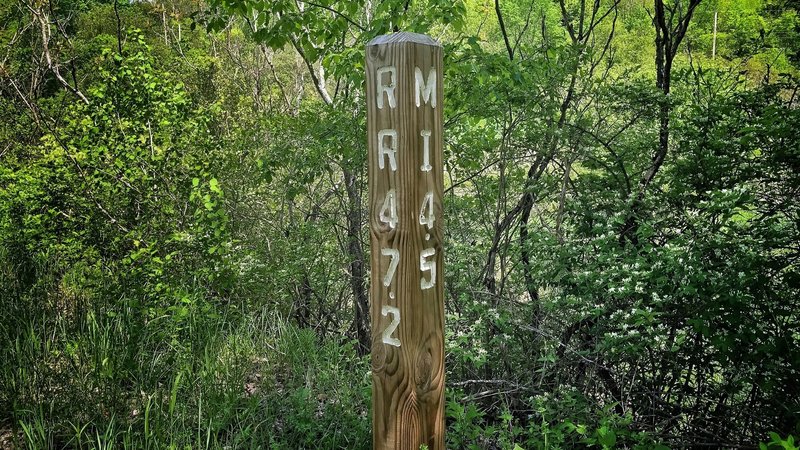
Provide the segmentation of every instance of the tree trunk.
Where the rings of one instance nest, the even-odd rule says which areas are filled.
[[[361,220],[362,208],[360,195],[357,184],[357,176],[347,168],[342,167],[342,173],[348,197],[347,210],[347,256],[349,260],[350,284],[353,295],[354,307],[355,311],[353,325],[358,343],[358,354],[362,356],[368,353],[371,348],[369,301],[366,286],[364,250],[361,241]],[[333,107],[334,103],[333,99],[327,91],[324,71],[320,64],[318,72],[314,66],[314,62],[310,60],[294,36],[291,41],[298,54],[306,65],[310,76],[320,97],[327,106]]]
[[[639,183],[639,189],[632,201],[630,210],[619,234],[619,242],[622,246],[626,240],[637,248],[639,243],[636,235],[638,228],[638,216],[643,205],[643,199],[649,185],[655,177],[667,156],[669,146],[670,118],[671,107],[670,102],[671,75],[672,65],[680,44],[688,29],[694,10],[699,4],[701,0],[689,0],[685,14],[681,7],[665,8],[664,0],[654,0],[654,13],[653,20],[656,33],[655,42],[656,52],[655,61],[657,78],[656,83],[657,87],[664,95],[658,107],[659,127],[659,139],[657,148],[652,157],[650,167],[646,170]]]
[[[358,354],[363,356],[369,352],[371,342],[369,320],[369,305],[365,279],[364,252],[360,237],[361,225],[361,201],[357,183],[357,176],[348,169],[343,169],[343,173],[348,199],[347,225],[348,251],[351,289],[353,293],[355,312],[353,326],[355,330],[358,343]]]

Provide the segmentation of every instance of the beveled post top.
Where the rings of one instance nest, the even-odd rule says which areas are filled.
[[[407,32],[398,32],[379,36],[372,39],[366,46],[371,46],[406,42],[432,46],[438,47],[442,47],[441,43],[440,43],[429,36],[422,34]]]

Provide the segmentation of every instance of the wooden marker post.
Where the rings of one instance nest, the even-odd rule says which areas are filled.
[[[396,33],[375,38],[366,46],[366,88],[368,136],[371,255],[371,297],[373,408],[373,449],[419,449],[423,443],[433,450],[444,449],[444,326],[442,197],[443,193],[442,116],[442,46],[428,36],[411,33]]]

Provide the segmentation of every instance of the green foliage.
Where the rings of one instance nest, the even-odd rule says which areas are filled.
[[[0,437],[31,448],[369,448],[371,373],[367,358],[356,356],[353,264],[370,259],[351,249],[368,241],[363,53],[366,42],[393,29],[425,33],[442,40],[445,50],[446,380],[446,446],[455,449],[645,448],[754,446],[793,449],[800,424],[798,202],[800,148],[797,75],[799,31],[797,6],[782,0],[725,0],[700,4],[675,60],[669,97],[655,86],[652,11],[638,2],[591,2],[445,1],[320,2],[212,0],[202,12],[189,1],[124,2],[60,0],[46,5],[13,2],[0,6],[0,42],[6,50],[0,65]],[[662,111],[667,111],[669,140],[663,162],[655,165]],[[712,58],[714,12],[718,13],[716,52]]]
[[[422,33],[429,33],[445,24],[459,30],[463,25],[463,18],[466,12],[463,1],[435,0],[423,2],[411,2],[395,0],[372,3],[360,1],[341,1],[301,4],[288,0],[269,2],[242,0],[227,1],[211,0],[205,13],[196,15],[196,20],[204,25],[209,32],[217,32],[225,28],[232,18],[246,19],[246,29],[250,38],[275,50],[292,46],[309,62],[320,61],[328,73],[359,86],[363,81],[364,45],[375,37],[398,30]],[[342,38],[349,34],[355,34],[355,39]]]
[[[798,448],[795,444],[794,437],[790,434],[785,440],[778,434],[771,431],[770,436],[771,440],[766,443],[760,443],[758,447],[762,450],[773,449],[778,449],[795,450]]]
[[[2,349],[4,360],[15,361],[19,371],[3,371],[1,403],[23,424],[36,417],[24,431],[29,438],[58,443],[69,424],[83,426],[82,433],[97,434],[87,424],[102,422],[112,429],[131,414],[131,404],[138,404],[140,390],[129,389],[134,384],[146,393],[165,382],[172,367],[184,365],[201,354],[211,336],[197,331],[216,326],[219,316],[214,306],[233,282],[227,252],[229,242],[223,190],[213,176],[215,143],[208,134],[209,111],[192,106],[181,84],[169,80],[170,75],[156,71],[144,37],[133,32],[122,55],[109,47],[97,58],[98,80],[88,90],[89,104],[75,103],[69,106],[55,128],[43,135],[37,145],[15,147],[0,172],[4,188],[0,194],[0,243],[4,266],[15,268],[3,272],[4,305],[3,340],[16,344]],[[48,398],[50,414],[42,413],[43,398]],[[70,395],[52,396],[56,391],[67,391]],[[42,382],[27,385],[30,376]],[[91,410],[80,409],[85,404],[97,405]],[[116,440],[114,432],[102,442]],[[151,361],[153,350],[161,355]]]

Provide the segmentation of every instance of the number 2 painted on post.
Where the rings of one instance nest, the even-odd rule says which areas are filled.
[[[400,312],[398,308],[392,306],[384,305],[381,310],[381,312],[384,317],[391,313],[392,317],[392,320],[388,327],[383,331],[382,338],[382,342],[389,345],[400,347],[401,343],[399,339],[391,336],[400,323]]]

